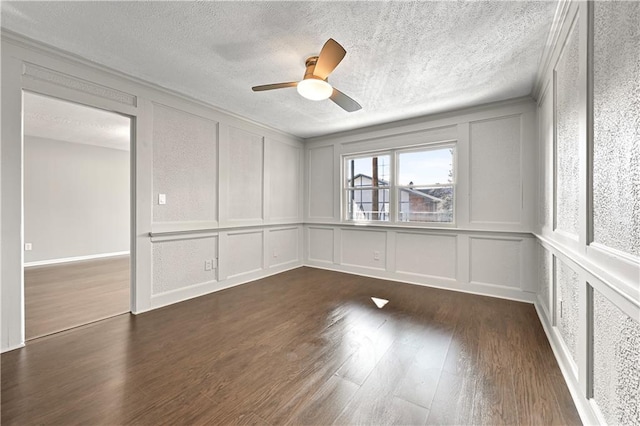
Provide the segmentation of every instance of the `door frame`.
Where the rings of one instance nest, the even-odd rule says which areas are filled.
[[[130,119],[129,132],[129,255],[129,313],[133,313],[136,300],[136,273],[136,234],[135,230],[136,210],[136,199],[135,195],[136,183],[136,131],[137,115],[132,115],[130,111],[124,112],[117,108],[107,108],[103,105],[98,105],[94,102],[88,101],[80,96],[64,96],[49,93],[41,88],[35,90],[23,86],[21,90],[21,113],[24,118],[25,108],[24,97],[25,93],[48,97],[57,100],[120,115]],[[22,299],[22,341],[26,343],[26,303],[24,275],[25,268],[24,253],[25,236],[24,235],[25,216],[24,201],[24,137],[24,120],[21,127],[21,196],[22,200],[20,221],[21,231],[22,262],[21,266],[22,279],[21,283]]]

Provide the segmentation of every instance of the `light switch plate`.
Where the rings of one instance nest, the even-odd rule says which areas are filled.
[[[158,204],[161,205],[165,205],[166,203],[166,194],[159,194],[158,197]]]

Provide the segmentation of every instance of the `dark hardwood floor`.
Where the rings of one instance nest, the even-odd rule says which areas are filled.
[[[25,268],[25,335],[28,340],[86,324],[130,311],[130,294],[129,255],[106,258]]]
[[[580,420],[532,305],[309,268],[298,269],[136,316],[124,315],[29,342],[25,348],[2,354],[2,424],[252,424],[256,425],[281,424],[580,424]],[[371,300],[371,296],[390,300],[381,310]]]

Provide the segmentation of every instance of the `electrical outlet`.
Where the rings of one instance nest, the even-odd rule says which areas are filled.
[[[211,271],[213,268],[213,261],[211,260],[205,260],[205,265],[204,267],[205,271]]]
[[[166,203],[166,194],[158,194],[158,204],[161,205],[165,205]]]
[[[377,261],[378,260],[380,260],[380,252],[378,251],[374,251],[373,254],[373,259]]]
[[[25,251],[31,251],[32,249],[32,243],[25,243],[24,248]]]

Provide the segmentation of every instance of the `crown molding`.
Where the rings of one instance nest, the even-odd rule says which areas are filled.
[[[518,97],[454,109],[395,121],[367,126],[359,128],[305,139],[305,144],[310,144],[329,140],[344,139],[351,141],[359,141],[364,135],[399,129],[400,133],[410,133],[416,130],[406,130],[408,127],[419,126],[423,123],[460,116],[507,106],[524,105],[528,104],[535,105],[535,100],[529,95]],[[418,129],[419,132],[424,129]]]
[[[135,85],[141,86],[149,90],[158,91],[164,94],[176,97],[180,99],[214,111],[217,113],[245,122],[268,131],[304,143],[304,139],[300,137],[270,126],[253,120],[215,105],[179,92],[125,73],[116,69],[89,60],[81,56],[33,39],[7,29],[1,27],[0,34],[0,38],[3,43],[9,43],[15,46],[42,54],[54,57],[76,65],[80,65],[101,72],[105,73]]]
[[[554,50],[560,37],[564,23],[567,17],[571,3],[576,0],[559,0],[557,6],[553,22],[548,35],[539,63],[531,95],[534,100],[539,101],[543,91],[545,82],[545,78],[551,65]]]

